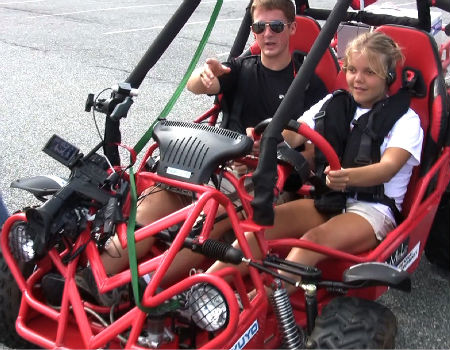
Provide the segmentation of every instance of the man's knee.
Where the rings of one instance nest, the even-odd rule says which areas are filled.
[[[178,194],[166,190],[162,190],[153,188],[145,191],[140,195],[145,197],[138,203],[136,216],[137,218],[137,222],[142,225],[146,225],[165,216],[170,214],[175,211],[181,209],[184,205],[183,201],[180,199]]]

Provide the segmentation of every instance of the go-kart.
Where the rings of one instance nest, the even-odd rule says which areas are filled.
[[[64,183],[41,177],[17,180],[13,186],[27,190],[42,200],[43,204],[12,215],[4,224],[1,237],[1,299],[0,340],[12,347],[74,348],[282,348],[391,348],[395,346],[396,319],[391,311],[374,301],[390,287],[406,291],[411,288],[409,276],[418,266],[441,197],[450,179],[450,154],[448,128],[448,96],[440,54],[430,31],[429,8],[420,2],[419,20],[347,11],[351,1],[342,0],[330,11],[311,9],[307,2],[297,1],[299,35],[292,40],[291,48],[308,53],[300,71],[272,120],[257,127],[262,135],[261,157],[251,156],[252,140],[246,136],[216,126],[222,103],[219,97],[215,106],[192,123],[160,120],[153,129],[154,142],[147,150],[135,174],[130,168],[121,166],[117,151],[119,122],[131,105],[133,96],[162,46],[170,44],[165,30],[125,82],[117,85],[108,101],[88,97],[86,108],[108,114],[104,140],[85,155],[75,146],[54,134],[43,150],[71,170],[71,177]],[[285,153],[277,147],[279,133],[285,128],[303,134],[325,155],[332,169],[340,168],[339,158],[324,138],[304,125],[291,120],[290,111],[294,103],[302,103],[304,88],[315,70],[331,91],[344,85],[335,51],[330,45],[341,22],[353,20],[366,23],[394,38],[403,49],[406,59],[404,66],[416,71],[419,78],[412,92],[411,106],[420,115],[425,137],[422,162],[414,171],[403,207],[404,220],[374,250],[355,255],[295,239],[266,240],[263,233],[271,223],[274,203],[290,174],[294,173],[305,182],[296,192],[307,197],[320,189],[320,183],[308,184],[308,173],[292,152]],[[192,197],[191,204],[153,223],[135,230],[136,194],[156,183]],[[234,266],[212,273],[197,271],[163,288],[161,283],[171,264],[182,249],[189,249],[208,258],[208,263],[219,260],[235,265],[248,264],[250,274],[244,278]],[[110,277],[106,273],[99,256],[108,241],[116,232],[131,258],[134,244],[153,235],[158,242],[144,258],[130,262],[130,268]],[[100,293],[130,285],[130,297],[111,307],[100,306],[82,293],[75,280],[76,272],[89,265]],[[330,257],[315,267],[291,263],[284,259],[287,250],[294,246],[315,250]],[[225,210],[240,250],[221,240],[209,238],[212,228],[220,218],[219,207]],[[42,278],[50,272],[58,272],[65,280],[60,303],[56,306],[42,288]],[[250,15],[247,10],[230,56],[242,55],[249,32]],[[185,0],[170,22],[183,26],[199,2]],[[262,259],[254,259],[245,235],[249,231],[254,232],[263,255]],[[234,159],[255,170],[241,177],[236,176],[228,166]],[[300,284],[280,274],[281,269],[303,277]],[[296,284],[298,292],[288,297],[285,283]],[[236,192],[233,197],[221,189],[225,180]],[[138,279],[150,274],[152,279],[140,289]],[[450,3],[442,0],[432,4],[449,11]],[[314,18],[327,20],[321,30]],[[247,185],[250,177],[255,185],[252,192]],[[269,302],[266,287],[274,289]],[[258,53],[257,45],[251,45],[250,53]],[[400,82],[391,85],[392,93],[398,89]],[[250,291],[255,291],[252,300],[247,296]],[[398,76],[402,76],[403,67],[398,67]],[[104,146],[104,156],[98,152]]]

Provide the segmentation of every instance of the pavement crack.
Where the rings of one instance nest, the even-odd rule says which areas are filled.
[[[224,43],[209,39],[208,41],[208,45],[212,45],[226,48],[230,49],[231,48],[229,44],[230,43]],[[182,36],[184,35],[180,35],[176,38],[179,39],[181,39],[192,42],[200,42],[200,40],[198,39],[193,39],[192,37]]]
[[[2,8],[8,10],[20,12],[29,13],[35,15],[48,15],[48,13],[31,9],[27,9],[14,7],[4,6],[0,6],[0,8]]]
[[[101,65],[96,65],[93,67],[98,68],[110,70],[122,72],[129,74],[132,72],[130,71],[125,69],[115,68],[117,67],[112,67]]]
[[[13,42],[5,41],[7,40],[0,39],[0,43],[1,42],[7,45],[14,47],[24,48],[32,50],[46,53],[50,51],[50,50],[43,49],[36,47],[31,46],[17,43]]]

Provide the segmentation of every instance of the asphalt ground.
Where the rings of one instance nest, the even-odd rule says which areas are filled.
[[[90,0],[80,1],[34,0],[24,1],[0,0],[0,174],[0,189],[10,212],[37,203],[33,197],[21,191],[9,188],[10,183],[17,178],[45,174],[54,174],[65,177],[69,171],[40,151],[48,139],[54,132],[86,152],[99,142],[98,136],[92,114],[84,112],[84,105],[88,92],[97,93],[119,82],[124,81],[179,5],[179,0]],[[413,290],[408,294],[391,290],[380,298],[380,302],[391,308],[398,318],[399,330],[397,341],[397,348],[450,348],[450,274],[431,266],[424,257],[418,269],[412,276]],[[194,53],[216,1],[204,0],[169,48],[149,73],[140,88],[140,93],[122,125],[122,143],[134,146],[143,133],[158,116],[178,85]],[[226,60],[246,5],[247,0],[225,0],[217,23],[199,62],[210,56]],[[212,106],[212,97],[195,96],[184,90],[168,118],[190,121]],[[312,6],[328,8],[335,2],[329,1],[310,1]],[[98,126],[103,129],[104,116],[97,115]],[[397,6],[413,6],[402,0]],[[448,23],[449,16],[444,15],[444,24]]]

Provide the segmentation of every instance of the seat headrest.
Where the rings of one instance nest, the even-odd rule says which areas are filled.
[[[400,47],[405,57],[404,67],[411,70],[415,70],[421,73],[421,82],[425,87],[425,93],[420,94],[412,98],[411,102],[411,106],[421,118],[421,124],[425,134],[431,136],[431,142],[435,143],[438,147],[443,145],[448,122],[446,116],[446,95],[439,52],[434,38],[427,32],[417,29],[409,27],[394,25],[384,25],[375,29],[391,37]],[[395,86],[390,89],[400,88],[400,82],[396,82]]]

